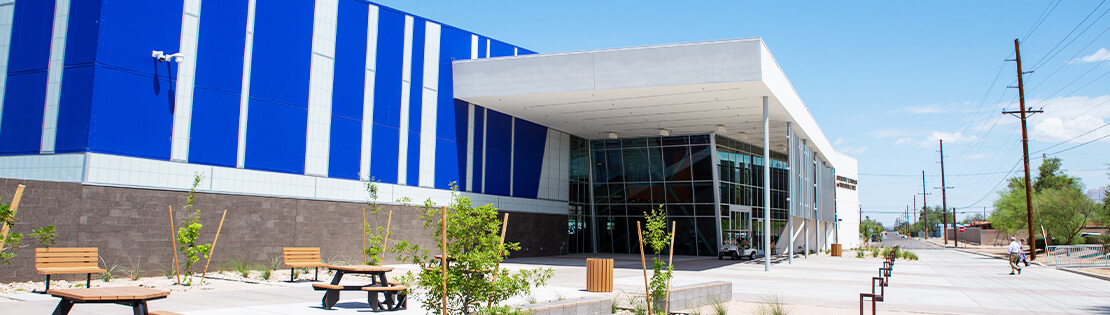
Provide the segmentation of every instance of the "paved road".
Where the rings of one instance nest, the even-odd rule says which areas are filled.
[[[878,244],[883,247],[887,247],[900,246],[900,248],[912,250],[920,250],[941,249],[944,247],[931,243],[930,243],[918,238],[904,237],[894,232],[886,232],[884,240]]]

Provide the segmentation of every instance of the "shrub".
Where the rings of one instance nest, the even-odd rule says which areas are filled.
[[[195,173],[193,184],[189,192],[184,210],[187,214],[191,210],[193,211],[189,217],[184,220],[183,226],[178,229],[177,238],[179,249],[185,256],[183,269],[184,285],[191,285],[192,276],[193,272],[191,268],[202,258],[208,258],[211,248],[211,244],[198,243],[200,232],[203,226],[200,222],[201,211],[193,207],[195,199],[195,191],[202,179],[201,173]]]
[[[879,257],[879,255],[880,253],[878,248],[872,248],[870,249],[871,253],[871,257]]]
[[[864,252],[862,250],[858,250],[857,252],[856,250],[856,257],[859,258],[864,258],[865,256]]]
[[[523,269],[513,272],[496,266],[513,251],[519,250],[519,243],[511,242],[502,244],[500,238],[502,220],[498,218],[498,210],[489,204],[473,208],[469,199],[458,193],[456,184],[452,183],[453,198],[449,208],[454,211],[447,214],[447,252],[451,262],[447,272],[447,287],[445,291],[442,285],[443,277],[438,260],[431,259],[431,249],[402,240],[396,243],[390,251],[398,254],[399,260],[419,266],[415,271],[410,271],[397,279],[402,283],[412,283],[422,294],[409,296],[419,300],[427,313],[442,313],[442,298],[447,297],[446,314],[485,314],[524,313],[525,311],[497,304],[511,297],[530,295],[533,287],[545,285],[554,273],[549,268]],[[443,241],[440,209],[434,208],[429,199],[426,203],[421,218],[424,222],[424,228],[431,231],[433,241],[438,245]],[[497,273],[496,281],[485,274],[490,272]]]

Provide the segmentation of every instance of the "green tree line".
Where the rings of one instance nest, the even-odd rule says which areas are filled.
[[[1105,226],[1110,222],[1110,192],[1105,192],[1100,201],[1084,194],[1084,186],[1080,179],[1069,175],[1063,171],[1061,158],[1045,158],[1032,183],[1032,194],[1035,231],[1040,232],[1042,228],[1058,244],[1072,244],[1085,241],[1078,237],[1083,228],[1089,224]],[[1026,191],[1024,177],[1015,177],[1008,179],[1006,188],[999,192],[999,197],[994,203],[995,210],[991,213],[990,220],[994,228],[1010,233],[1027,229]]]

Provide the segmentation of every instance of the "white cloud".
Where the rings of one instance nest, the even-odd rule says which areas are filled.
[[[901,110],[914,114],[934,114],[945,113],[950,112],[950,110],[939,105],[928,105],[924,106],[911,106],[905,107]]]
[[[1029,120],[1031,138],[1036,141],[1055,143],[1068,140],[1072,143],[1080,143],[1110,135],[1110,126],[1102,127],[1110,118],[1110,106],[1106,106],[1110,101],[1110,95],[1094,97],[1067,97],[1044,100],[1041,104],[1049,105],[1044,112],[1038,114]],[[1110,142],[1110,138],[1106,138],[1101,141]]]
[[[894,144],[897,145],[908,143],[910,143],[914,141],[914,139],[909,137],[903,137],[905,138],[900,138],[895,141]]]
[[[951,133],[938,131],[933,131],[926,139],[919,144],[919,146],[925,148],[938,146],[940,140],[950,143],[970,142],[980,139],[975,135],[965,135],[960,132]]]
[[[876,130],[868,132],[868,134],[875,138],[882,138],[905,137],[910,136],[914,134],[914,132],[909,131],[901,129],[884,129],[880,130]]]
[[[972,160],[983,159],[988,158],[988,155],[984,153],[976,153],[978,154],[973,154],[969,156],[966,157],[966,159]]]
[[[846,140],[842,138],[837,138],[833,143],[834,148],[835,147],[836,151],[842,153],[851,155],[852,154],[858,154],[866,152],[870,149],[864,146],[858,146],[848,145],[847,143],[851,142],[850,140]]]
[[[1085,56],[1069,61],[1069,63],[1082,63],[1099,62],[1103,61],[1110,60],[1110,51],[1105,48],[1101,48],[1094,53],[1090,55]]]

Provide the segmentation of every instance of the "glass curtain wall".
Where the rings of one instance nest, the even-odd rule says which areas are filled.
[[[654,207],[664,207],[670,221],[677,222],[674,253],[681,255],[717,255],[717,234],[714,193],[712,150],[709,135],[695,135],[630,139],[594,140],[590,142],[591,166],[593,174],[592,188],[597,234],[597,252],[610,253],[639,253],[635,222],[644,220],[644,215]]]
[[[716,143],[717,165],[720,179],[721,211],[722,228],[740,230],[742,237],[750,241],[756,249],[763,250],[763,212],[765,208],[763,196],[763,168],[762,147],[757,146],[722,136],[717,135],[715,139]],[[786,154],[771,151],[771,185],[770,242],[774,247],[785,228],[788,217],[787,183],[789,170]],[[746,212],[731,213],[730,209],[738,208],[733,206],[744,206],[739,208],[750,209],[750,213]],[[773,248],[778,252],[784,249]]]
[[[571,136],[570,141],[570,158],[568,230],[569,253],[587,253],[593,251],[592,226],[590,212],[589,155],[589,141],[579,137]]]

